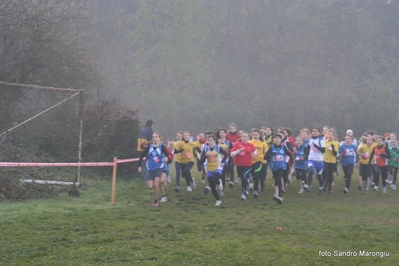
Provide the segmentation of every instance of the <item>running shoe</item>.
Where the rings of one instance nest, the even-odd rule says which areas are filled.
[[[347,194],[348,193],[348,189],[346,188],[344,188],[343,191],[344,194]]]
[[[187,192],[192,192],[192,190],[191,186],[187,186]]]
[[[387,193],[387,189],[385,185],[382,189],[383,194],[386,194]]]
[[[232,188],[234,187],[234,184],[231,180],[229,183],[229,187]]]
[[[258,197],[258,192],[256,191],[254,191],[253,197],[256,198]]]
[[[215,204],[215,206],[220,206],[222,202],[221,200],[217,200]]]
[[[180,192],[180,187],[176,186],[175,191],[176,192]]]
[[[282,198],[275,194],[273,197],[273,201],[274,200],[279,204],[281,205],[282,203]]]
[[[193,177],[192,180],[190,184],[191,187],[194,191],[196,189],[196,185],[195,180]]]
[[[220,179],[218,187],[219,193],[224,191],[222,190],[224,189],[222,181]]]
[[[246,195],[244,194],[242,194],[241,199],[242,201],[246,201]]]
[[[304,189],[302,188],[301,188],[298,193],[299,194],[303,194],[304,193]]]
[[[160,202],[165,203],[167,202],[167,197],[165,196],[163,196],[160,201]]]

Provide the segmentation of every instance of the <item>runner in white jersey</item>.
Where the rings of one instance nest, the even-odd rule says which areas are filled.
[[[203,195],[207,195],[211,189],[209,185],[209,181],[207,176],[205,178],[205,188],[203,192]],[[207,143],[203,143],[200,149],[201,151],[198,155],[198,164],[201,159],[201,155],[205,148],[205,147],[209,145]],[[205,159],[203,165],[203,170],[206,175],[207,175],[206,171],[207,171],[207,159]],[[206,136],[206,140],[208,138],[209,134]]]
[[[323,185],[322,174],[324,166],[323,158],[323,154],[325,151],[325,145],[324,138],[320,136],[320,129],[317,127],[313,127],[312,132],[312,136],[309,140],[308,145],[310,146],[310,150],[308,160],[308,167],[309,169],[307,187],[308,191],[311,191],[311,187],[314,173],[316,172],[319,183],[319,194],[323,194]]]

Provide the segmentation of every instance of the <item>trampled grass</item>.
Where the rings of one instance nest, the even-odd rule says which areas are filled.
[[[372,192],[368,195],[358,190],[356,181],[351,182],[353,187],[346,196],[342,193],[343,183],[342,177],[337,177],[333,193],[320,196],[315,192],[298,195],[297,185],[288,188],[281,206],[272,200],[271,179],[267,180],[267,190],[256,199],[251,196],[244,202],[240,201],[240,186],[226,189],[221,207],[214,207],[215,201],[211,193],[205,196],[198,172],[194,172],[197,182],[197,189],[192,193],[186,193],[183,187],[180,193],[173,192],[174,182],[167,186],[168,201],[155,208],[151,206],[153,197],[142,181],[121,179],[117,183],[116,206],[110,204],[111,181],[106,181],[89,184],[86,190],[81,190],[81,198],[72,198],[65,194],[52,199],[41,199],[22,202],[3,202],[0,206],[0,228],[2,236],[0,243],[0,265],[7,265],[374,265],[396,265],[399,260],[399,192],[388,189],[388,193]],[[362,256],[361,251],[374,252],[389,252],[389,256]],[[347,251],[354,252],[351,256],[343,256]],[[277,231],[275,227],[282,227],[284,231]]]

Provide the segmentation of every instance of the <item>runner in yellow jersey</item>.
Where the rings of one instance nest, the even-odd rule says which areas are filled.
[[[202,132],[198,134],[197,138],[198,138],[196,142],[197,146],[197,148],[201,150],[202,146],[207,142],[205,134]],[[202,165],[199,164],[199,159],[197,159],[197,170],[200,172],[202,172],[202,183],[205,183],[205,178],[206,174],[202,166]]]
[[[366,187],[365,192],[368,193],[369,191],[369,186],[374,165],[375,164],[369,164],[369,158],[372,153],[374,148],[376,144],[371,136],[367,136],[366,139],[366,144],[361,145],[357,150],[358,154],[359,180],[359,184],[358,189],[361,190],[363,189],[363,182],[366,181]]]
[[[339,142],[335,140],[336,136],[334,131],[330,130],[328,133],[328,137],[325,141],[325,148],[326,146],[325,152],[323,155],[324,166],[323,173],[324,185],[324,189],[328,190],[329,193],[332,193],[332,184],[334,180],[333,175],[334,172],[336,168],[337,162],[337,157],[336,157],[340,147],[340,143]]]
[[[259,179],[261,183],[261,191],[263,191],[265,186],[265,178],[262,177],[262,168],[266,161],[264,158],[264,156],[268,148],[267,144],[260,138],[260,130],[258,129],[253,129],[252,132],[252,140],[247,141],[255,146],[255,147],[257,151],[257,157],[252,159],[252,168],[251,175],[253,176],[254,184],[254,195],[253,193],[254,198],[258,198],[259,183]]]
[[[223,186],[221,176],[223,169],[225,163],[228,157],[227,152],[218,145],[216,145],[216,137],[213,135],[209,135],[207,138],[207,145],[205,145],[201,153],[200,160],[199,164],[203,165],[206,159],[207,161],[206,167],[207,169],[207,175],[209,183],[210,188],[216,200],[215,206],[219,206],[222,202],[220,197],[223,191]],[[217,186],[219,193],[215,190]]]
[[[174,157],[175,162],[176,178],[176,186],[175,190],[176,192],[180,192],[180,178],[182,170],[181,165],[181,155],[180,153],[176,153]],[[178,131],[176,134],[176,142],[173,143],[173,151],[176,150],[176,147],[179,142],[182,141],[183,136],[183,132],[182,131]]]
[[[192,192],[192,189],[195,189],[196,187],[195,179],[192,176],[190,171],[194,165],[195,160],[194,155],[196,149],[199,153],[200,151],[197,147],[197,146],[196,142],[190,141],[190,132],[188,131],[184,131],[183,134],[183,140],[177,143],[174,152],[175,154],[180,153],[181,155],[180,159],[181,163],[182,175],[185,179],[187,184],[187,192]]]
[[[225,186],[226,180],[231,182],[230,179],[226,179],[230,176],[227,175],[228,173],[229,162],[230,158],[229,156],[232,145],[230,141],[226,139],[227,130],[225,129],[220,129],[216,132],[216,136],[218,140],[218,145],[228,153],[227,157],[222,173],[221,178],[223,186],[224,188]],[[224,192],[222,192],[221,196],[224,196]]]

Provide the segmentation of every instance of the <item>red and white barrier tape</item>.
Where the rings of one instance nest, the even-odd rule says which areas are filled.
[[[125,163],[130,162],[139,161],[139,158],[134,158],[130,159],[118,159],[114,162],[119,163]]]
[[[132,158],[130,159],[117,159],[116,161],[112,162],[92,162],[70,163],[34,163],[12,162],[0,162],[0,167],[80,167],[99,167],[114,166],[120,163],[123,163],[139,161],[139,158]]]
[[[89,166],[113,166],[117,163],[111,162],[99,162],[79,163],[30,163],[10,162],[0,162],[0,167],[68,167]]]

